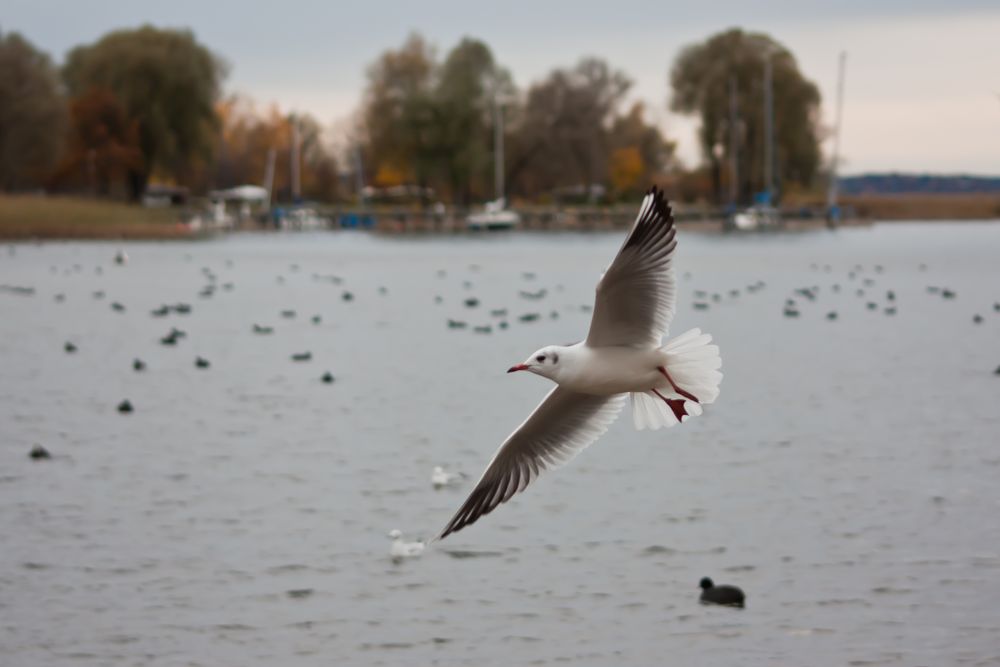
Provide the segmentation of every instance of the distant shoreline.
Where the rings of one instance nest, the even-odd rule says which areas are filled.
[[[149,208],[106,200],[18,195],[0,195],[0,240],[183,240],[203,238],[230,231],[207,229],[184,222],[191,212],[174,208]],[[845,227],[897,221],[977,221],[1000,220],[1000,195],[973,194],[909,195],[870,195],[843,197],[842,201],[845,217],[838,225]],[[320,212],[329,220],[326,229],[341,229],[339,222],[345,214],[364,215],[374,219],[373,232],[383,234],[482,234],[467,230],[464,213],[436,214],[414,208],[380,206],[361,211],[356,207],[332,207],[320,207]],[[601,231],[627,228],[634,219],[634,207],[624,205],[604,207],[570,206],[525,206],[517,209],[522,215],[521,231]],[[674,209],[678,226],[692,230],[721,231],[723,219],[720,209],[680,204]],[[803,230],[825,228],[827,224],[818,205],[792,202],[783,206],[783,230]],[[269,227],[259,222],[247,222],[231,231],[266,231]]]

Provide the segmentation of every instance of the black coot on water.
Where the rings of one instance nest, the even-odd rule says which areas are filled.
[[[734,586],[726,585],[722,585],[716,586],[709,577],[703,577],[700,582],[700,586],[702,590],[700,601],[704,604],[713,604],[737,607],[742,608],[745,606],[745,596],[742,590]]]

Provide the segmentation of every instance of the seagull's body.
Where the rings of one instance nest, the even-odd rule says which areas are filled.
[[[702,412],[701,406],[715,400],[722,377],[718,347],[710,344],[712,337],[695,328],[661,345],[675,311],[676,293],[672,259],[676,244],[672,215],[660,191],[653,187],[643,201],[638,216],[618,254],[598,283],[591,327],[585,340],[570,346],[549,346],[539,349],[524,362],[511,367],[508,372],[527,371],[548,378],[557,384],[529,417],[503,443],[467,500],[442,532],[441,538],[470,524],[524,489],[543,469],[566,462],[604,433],[623,408],[627,395],[631,398],[634,423],[637,429],[669,427]]]
[[[666,355],[657,348],[640,349],[617,347],[590,347],[584,341],[570,346],[549,346],[546,350],[557,355],[559,360],[551,369],[551,373],[546,375],[564,389],[590,395],[605,396],[646,390],[663,383],[664,379],[656,369],[667,362]]]

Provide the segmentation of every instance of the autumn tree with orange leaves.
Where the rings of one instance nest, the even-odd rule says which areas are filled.
[[[93,88],[72,101],[70,107],[70,131],[67,149],[51,180],[55,186],[83,187],[93,194],[104,197],[111,195],[115,186],[124,185],[128,171],[143,169],[143,158],[139,143],[139,129],[137,121],[128,117],[117,97],[110,90],[103,88]]]

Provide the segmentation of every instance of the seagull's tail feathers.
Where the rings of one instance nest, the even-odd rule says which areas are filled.
[[[665,427],[671,427],[679,423],[687,417],[701,414],[701,409],[698,404],[679,397],[675,398],[668,397],[664,399],[651,392],[630,393],[634,425],[638,431],[646,429],[655,430]]]
[[[640,430],[670,427],[702,412],[702,405],[714,402],[719,394],[719,388],[723,375],[719,370],[721,363],[718,346],[711,344],[711,335],[702,333],[699,329],[692,329],[670,340],[661,350],[664,354],[664,367],[669,375],[669,381],[665,375],[661,386],[646,392],[630,394],[635,427]]]

